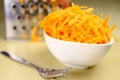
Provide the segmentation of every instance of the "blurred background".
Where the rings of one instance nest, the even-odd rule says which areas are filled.
[[[118,27],[120,27],[120,9],[119,11],[120,7],[119,3],[120,5],[120,0],[73,0],[71,1],[77,4],[86,6],[91,7],[93,7],[95,9],[94,12],[95,14],[100,15],[102,13],[104,13],[105,16],[110,16],[110,22],[109,20],[110,25],[114,25],[114,24]],[[4,0],[1,0],[0,3],[0,39],[5,39],[6,35],[5,29],[6,29],[5,21],[5,17],[4,4]],[[119,31],[120,28],[117,28],[115,31],[117,31],[115,32]],[[115,34],[116,36],[120,36],[120,34]]]
[[[0,3],[0,39],[3,38],[1,39],[5,38],[5,21],[4,8],[4,0],[1,0]]]

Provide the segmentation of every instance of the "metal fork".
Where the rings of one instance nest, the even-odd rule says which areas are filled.
[[[42,77],[47,78],[52,78],[61,76],[65,75],[63,74],[72,68],[71,67],[62,69],[52,69],[39,67],[28,61],[18,56],[16,56],[13,54],[9,53],[5,51],[2,51],[1,53],[9,58],[13,60],[27,65],[34,68],[39,72]]]

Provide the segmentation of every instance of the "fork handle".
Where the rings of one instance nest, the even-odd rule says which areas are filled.
[[[13,54],[9,53],[5,51],[0,52],[5,56],[13,60],[21,63],[34,68],[39,69],[41,68],[28,61],[20,57]]]

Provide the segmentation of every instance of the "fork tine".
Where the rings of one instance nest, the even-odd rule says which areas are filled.
[[[67,67],[69,68],[64,68],[64,70],[62,71],[66,72],[71,69],[73,68],[71,67]]]
[[[54,78],[52,77],[56,78],[55,77],[63,76],[65,72],[66,72],[72,68],[70,66],[69,68],[59,69],[58,70],[54,69],[45,69],[40,73],[43,77],[50,78]]]
[[[72,68],[70,67],[68,68],[67,68],[56,70],[52,71],[51,75],[52,74],[63,74]]]

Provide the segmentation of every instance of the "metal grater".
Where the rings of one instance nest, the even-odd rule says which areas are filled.
[[[30,40],[32,35],[37,37],[38,35],[39,39],[37,40],[42,40],[42,29],[37,25],[38,21],[40,21],[42,18],[55,9],[60,9],[61,7],[62,9],[61,4],[57,4],[56,6],[53,4],[56,4],[57,0],[4,0],[5,9],[6,21],[6,36],[7,40]],[[35,26],[37,31],[37,33],[36,34],[32,34],[32,31]],[[53,7],[54,5],[54,9]]]

